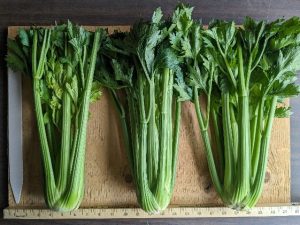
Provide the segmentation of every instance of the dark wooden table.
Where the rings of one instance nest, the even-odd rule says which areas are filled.
[[[11,25],[41,25],[52,24],[56,21],[65,21],[68,19],[83,25],[126,25],[131,24],[140,18],[149,18],[156,7],[161,6],[164,12],[170,14],[178,1],[164,0],[50,0],[44,0],[40,1],[36,0],[0,0],[0,212],[0,218],[2,218],[2,209],[7,206],[7,182],[8,178],[7,173],[7,92],[7,71],[4,59],[6,54],[6,49],[7,27]],[[238,23],[242,23],[244,16],[250,16],[256,19],[262,19],[273,20],[280,17],[300,16],[300,0],[193,0],[185,1],[195,6],[194,15],[195,18],[201,18],[204,24],[214,18],[234,20]],[[72,221],[68,220],[60,221],[41,221],[37,224],[90,224],[159,224],[166,225],[187,224],[191,225],[198,224],[203,224],[207,225],[214,224],[270,224],[274,225],[293,224],[300,224],[300,217],[284,218],[239,218],[219,219],[215,218],[211,219],[170,219],[138,220],[106,220]],[[292,202],[300,201],[300,157],[300,98],[292,100],[292,104],[294,113],[291,120],[292,129],[291,133],[292,147]],[[6,220],[0,219],[0,224],[36,224],[36,221]]]

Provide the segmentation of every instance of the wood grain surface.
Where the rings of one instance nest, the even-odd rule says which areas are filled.
[[[6,51],[7,26],[14,25],[50,24],[56,21],[64,21],[67,19],[83,24],[108,25],[131,24],[139,18],[149,18],[154,8],[161,5],[163,10],[170,13],[178,1],[161,1],[157,0],[145,1],[138,1],[128,0],[118,1],[114,0],[106,1],[97,0],[82,1],[78,0],[68,1],[55,0],[49,1],[42,1],[34,0],[30,1],[20,0],[1,0],[0,3],[0,202],[1,208],[6,207],[8,202],[7,179],[7,156],[6,152],[7,144],[7,119],[7,85],[6,68],[4,58]],[[233,19],[240,23],[243,17],[248,15],[258,19],[275,19],[279,17],[289,17],[295,15],[300,15],[300,1],[294,0],[289,0],[285,1],[279,0],[211,0],[201,1],[195,0],[188,2],[195,7],[195,17],[202,18],[205,23],[213,18]],[[235,224],[299,224],[299,218],[292,217],[292,218],[256,218],[232,219],[192,219],[184,220],[180,219],[172,220],[167,219],[151,220],[133,220],[91,221],[42,221],[37,224],[40,224],[137,224]],[[298,150],[300,147],[300,104],[299,98],[292,100],[294,114],[291,119],[292,155],[291,161],[292,163],[292,201],[299,201],[300,197],[299,187],[300,185],[300,162],[300,154]],[[0,224],[25,224],[38,223],[31,221],[0,221]]]

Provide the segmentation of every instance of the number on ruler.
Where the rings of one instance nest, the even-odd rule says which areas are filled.
[[[21,211],[17,210],[14,215],[16,217],[26,217],[27,215],[28,214],[23,211]],[[24,213],[24,214],[23,215],[23,213]]]

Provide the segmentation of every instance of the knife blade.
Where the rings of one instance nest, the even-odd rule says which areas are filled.
[[[9,179],[14,198],[17,204],[20,202],[23,183],[23,162],[22,139],[22,79],[21,74],[8,69],[8,141],[9,163]]]

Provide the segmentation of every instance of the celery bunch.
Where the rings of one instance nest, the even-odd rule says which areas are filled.
[[[103,30],[98,30],[94,33],[69,23],[65,25],[59,25],[49,28],[40,28],[20,29],[15,40],[8,40],[8,53],[7,58],[8,66],[14,70],[30,76],[32,80],[35,113],[37,122],[44,173],[45,185],[45,199],[49,208],[61,211],[70,211],[79,207],[84,193],[84,163],[87,125],[90,102],[99,98],[100,94],[99,84],[93,80],[97,54],[100,47],[102,38],[105,34]]]
[[[186,11],[181,17],[186,27],[177,26],[172,37],[173,48],[182,53],[182,58],[185,62],[185,78],[193,92],[191,99],[194,104],[204,145],[212,180],[216,190],[226,205],[236,209],[251,208],[256,204],[262,192],[267,164],[272,125],[275,117],[286,117],[290,115],[290,107],[285,105],[285,99],[300,94],[300,87],[295,83],[296,73],[300,68],[300,19],[296,17],[286,20],[282,19],[268,23],[264,21],[256,22],[250,18],[246,18],[242,27],[237,27],[234,22],[216,21],[211,22],[208,29],[204,30],[199,22],[191,19],[192,9],[186,6],[178,6]],[[205,96],[207,103],[205,110],[199,103],[199,96]],[[213,125],[214,136],[210,137],[209,132],[210,123]],[[212,150],[212,143],[216,143],[216,151]]]
[[[136,187],[138,202],[145,211],[152,213],[161,211],[167,207],[172,196],[176,174],[176,166],[178,150],[178,140],[180,124],[181,102],[188,96],[177,55],[171,48],[169,40],[169,34],[172,28],[169,22],[162,21],[162,11],[158,8],[154,13],[151,22],[141,22],[134,25],[129,33],[118,33],[106,40],[106,50],[99,58],[98,70],[96,77],[104,86],[108,87],[120,116],[129,163]]]

